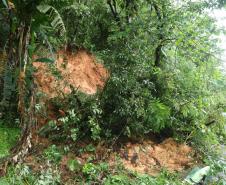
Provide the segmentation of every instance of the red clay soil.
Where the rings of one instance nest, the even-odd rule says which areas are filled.
[[[82,166],[88,162],[92,157],[96,163],[105,162],[109,164],[111,169],[114,171],[115,167],[119,164],[123,165],[125,169],[136,172],[142,174],[148,174],[152,176],[157,176],[163,168],[164,169],[172,173],[175,172],[181,172],[190,168],[197,164],[195,156],[195,152],[192,148],[185,144],[180,144],[173,139],[172,138],[168,138],[161,143],[157,143],[151,140],[147,140],[140,143],[132,143],[128,142],[121,147],[114,150],[103,145],[99,144],[94,148],[96,148],[94,152],[84,152],[80,154],[70,153],[62,157],[60,164],[60,169],[62,177],[65,181],[67,181],[72,178],[75,174],[70,171],[68,167],[68,162],[71,160],[76,160]],[[42,155],[43,151],[38,149],[36,154],[29,156],[25,159],[25,163],[31,167],[35,171],[39,171],[40,167],[41,166],[45,165],[43,160],[40,164],[39,156]],[[48,147],[50,143],[46,142],[41,142],[35,147],[40,148],[44,148]],[[82,143],[76,148],[86,148],[87,144]]]
[[[157,175],[161,169],[166,169],[171,172],[179,172],[190,167],[195,163],[194,158],[194,152],[191,147],[184,144],[180,144],[175,141],[171,138],[169,138],[161,142],[163,143],[158,144],[152,141],[145,141],[140,144],[135,144],[127,143],[123,149],[121,150],[120,155],[122,158],[122,163],[126,169],[127,169],[141,173],[145,173],[153,175]]]
[[[59,71],[62,78],[58,79],[52,74],[51,70],[46,63],[38,62],[34,62],[33,64],[37,71],[34,75],[35,83],[37,84],[38,90],[46,94],[47,98],[52,98],[65,95],[63,94],[70,94],[71,90],[70,86],[83,92],[87,94],[96,94],[97,90],[103,88],[105,82],[108,77],[108,71],[104,68],[102,64],[96,62],[96,60],[94,56],[85,50],[81,50],[74,54],[62,51],[58,52],[57,57],[55,64],[50,65],[55,65],[57,70]]]
[[[34,74],[34,80],[38,90],[46,95],[39,101],[47,107],[46,111],[47,116],[37,115],[37,128],[40,128],[51,120],[56,120],[57,116],[62,112],[56,112],[53,106],[48,100],[57,97],[64,98],[67,94],[71,93],[72,89],[78,90],[87,94],[95,94],[98,89],[102,89],[108,77],[108,72],[102,64],[95,62],[97,61],[94,55],[85,50],[80,50],[74,53],[63,51],[59,51],[56,55],[56,59],[55,63],[48,64],[41,62],[33,62],[33,66],[36,68],[36,72]],[[34,134],[35,141],[38,142],[39,140],[39,136]],[[59,74],[60,78],[56,76],[53,72],[57,72]],[[33,58],[36,59],[37,55]]]
[[[113,169],[119,162],[128,170],[143,174],[148,174],[154,176],[158,175],[163,168],[170,172],[181,172],[186,169],[190,168],[197,163],[194,156],[195,153],[192,148],[184,144],[180,144],[171,138],[169,138],[161,142],[163,143],[158,144],[151,140],[147,140],[141,143],[136,143],[132,144],[128,142],[121,148],[114,152],[110,149],[103,146],[96,146],[96,150],[95,153],[89,152],[85,152],[77,157],[71,153],[63,158],[61,163],[61,167],[65,169],[67,168],[67,161],[71,159],[76,159],[80,164],[84,164],[91,158],[97,159],[97,162],[103,160],[109,164]]]

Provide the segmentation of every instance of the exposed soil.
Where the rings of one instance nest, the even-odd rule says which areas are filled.
[[[104,143],[100,143],[95,146],[96,150],[92,152],[86,150],[87,143],[81,143],[77,145],[75,150],[72,149],[71,152],[63,156],[59,165],[62,177],[65,182],[68,181],[74,177],[74,173],[69,170],[68,165],[69,160],[77,160],[78,164],[82,167],[85,163],[89,162],[92,157],[93,163],[97,163],[104,162],[108,163],[113,171],[119,163],[123,165],[125,169],[139,173],[144,174],[148,174],[154,176],[158,175],[162,169],[166,169],[170,172],[181,172],[193,166],[197,163],[194,150],[186,144],[180,144],[171,138],[169,138],[160,143],[150,140],[146,140],[140,143],[133,143],[129,142],[125,143],[120,147],[107,147]],[[44,161],[40,161],[40,157],[43,151],[50,144],[47,142],[42,143],[42,140],[36,147],[34,154],[29,156],[25,159],[25,163],[32,168],[36,172],[40,171],[46,162]],[[76,151],[79,149],[83,149],[84,150],[81,154]]]
[[[191,147],[184,144],[180,144],[171,138],[169,138],[161,142],[163,143],[158,144],[152,141],[145,141],[139,144],[135,144],[127,143],[123,149],[121,150],[120,155],[122,158],[122,162],[126,169],[127,169],[141,173],[146,173],[151,175],[155,175],[159,173],[161,169],[166,169],[171,172],[179,172],[190,167],[195,163],[194,158],[194,152]]]
[[[47,108],[46,112],[46,116],[37,116],[38,123],[36,129],[41,127],[46,124],[50,120],[56,120],[58,115],[64,114],[65,113],[59,110],[58,109],[57,113],[53,105],[47,100],[57,97],[63,98],[73,90],[80,91],[87,94],[95,94],[99,88],[101,90],[104,86],[107,79],[109,75],[107,70],[102,64],[98,63],[94,55],[85,50],[80,50],[75,53],[64,51],[59,51],[56,55],[56,59],[55,63],[48,64],[43,62],[33,62],[33,66],[36,68],[36,72],[34,74],[34,79],[37,86],[37,90],[45,94],[45,96],[41,99],[39,103],[44,104]],[[34,59],[41,58],[44,56],[35,56]],[[37,141],[39,140],[34,136]]]
[[[54,75],[54,68],[49,67],[48,64],[41,62],[34,62],[33,64],[37,71],[34,75],[35,83],[37,84],[38,90],[46,94],[48,98],[52,98],[62,96],[71,92],[71,87],[79,90],[87,94],[95,94],[98,89],[102,89],[108,76],[108,71],[104,68],[102,64],[96,62],[96,60],[94,56],[85,50],[81,50],[74,54],[69,52],[59,51],[57,57],[55,64],[50,64],[51,66],[55,65],[59,73],[58,75]]]
[[[102,160],[108,163],[112,167],[116,166],[120,162],[126,169],[140,173],[152,175],[157,176],[162,169],[166,169],[170,172],[180,172],[189,168],[196,164],[195,157],[194,158],[195,153],[192,148],[185,144],[180,144],[173,139],[169,138],[160,143],[156,143],[156,141],[146,140],[140,143],[134,143],[128,142],[124,144],[116,149],[110,148],[101,144],[97,144],[95,152],[85,152],[79,155],[73,157],[82,164],[86,163],[91,157],[94,158],[97,163]],[[74,155],[70,154],[70,155],[64,158],[62,162],[62,165],[66,164],[65,160],[69,159]],[[86,147],[81,145],[81,149],[82,148]]]

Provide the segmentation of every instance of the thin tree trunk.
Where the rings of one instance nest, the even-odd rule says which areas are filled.
[[[153,6],[157,16],[158,20],[158,22],[159,22],[157,26],[158,34],[158,39],[160,43],[159,44],[156,48],[155,51],[155,59],[154,63],[155,67],[159,67],[161,66],[162,52],[162,46],[163,48],[162,41],[164,40],[163,29],[163,16],[161,15],[161,11],[156,3],[153,3]]]

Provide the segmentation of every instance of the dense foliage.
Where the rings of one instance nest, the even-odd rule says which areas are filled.
[[[29,50],[27,59],[23,60],[29,60],[35,52],[42,51],[46,46],[50,52],[66,44],[68,50],[75,50],[79,48],[86,48],[94,52],[98,57],[104,61],[110,72],[110,77],[104,90],[97,95],[91,104],[85,105],[90,109],[89,113],[78,115],[80,107],[74,110],[81,122],[86,122],[89,126],[93,125],[96,129],[95,134],[101,134],[102,129],[118,134],[122,132],[128,136],[137,135],[143,135],[150,132],[160,132],[165,129],[186,135],[194,131],[209,130],[208,124],[213,122],[214,127],[220,127],[220,116],[225,102],[222,91],[225,86],[224,82],[225,76],[219,69],[220,62],[218,58],[220,51],[217,45],[217,39],[212,35],[221,33],[216,26],[213,19],[208,16],[205,9],[218,4],[209,4],[205,2],[194,2],[174,3],[170,1],[107,1],[96,0],[92,1],[49,1],[25,2],[3,3],[2,7],[1,16],[7,15],[4,5],[8,8],[8,15],[11,22],[7,23],[7,19],[3,19],[2,23],[3,42],[2,49],[12,47],[20,46],[20,61],[11,56],[15,62],[15,67],[5,67],[3,78],[5,83],[2,93],[1,109],[11,107],[9,102],[22,87],[16,87],[18,72],[14,73],[13,70],[26,65],[21,59],[27,55],[25,46]],[[5,39],[8,33],[12,38],[16,36],[11,32],[21,25],[31,32],[31,42],[24,46],[20,39],[11,46],[9,45],[11,41]],[[21,11],[25,7],[29,7],[27,11]],[[56,39],[55,35],[62,36]],[[30,70],[26,72],[29,77]],[[6,56],[1,58],[6,61]]]
[[[59,141],[69,140],[75,142],[85,137],[97,141],[106,138],[111,139],[122,136],[130,138],[143,137],[150,133],[166,136],[173,136],[197,145],[206,152],[213,144],[223,144],[226,138],[225,123],[222,112],[226,111],[226,74],[220,67],[222,63],[220,56],[222,52],[218,46],[219,41],[216,36],[224,32],[215,23],[214,19],[210,17],[207,10],[225,6],[224,1],[201,1],[143,0],[94,0],[90,1],[70,0],[16,0],[10,1],[2,0],[0,6],[0,118],[13,125],[21,126],[23,131],[28,132],[34,123],[33,117],[35,113],[42,115],[48,112],[47,107],[33,111],[39,107],[39,102],[34,102],[34,97],[39,98],[36,94],[32,75],[34,71],[32,64],[32,57],[40,53],[44,56],[49,56],[58,50],[63,48],[70,52],[74,52],[80,49],[85,49],[95,54],[96,58],[103,63],[109,71],[109,77],[103,90],[99,90],[96,95],[91,96],[72,90],[72,93],[63,99],[59,97],[51,100],[52,104],[60,110],[64,110],[66,115],[53,120],[38,131],[40,135]],[[115,175],[107,178],[106,182],[119,181],[124,181],[125,177]],[[83,173],[90,177],[90,171],[83,166]],[[52,58],[42,58],[42,62],[52,62]],[[54,179],[57,184],[58,179]],[[93,168],[102,168],[94,166]],[[142,178],[138,176],[134,178]]]
[[[116,134],[122,133],[128,136],[143,135],[150,132],[175,132],[187,136],[191,134],[201,134],[195,132],[208,132],[212,126],[219,128],[223,126],[221,114],[224,108],[225,100],[223,94],[225,77],[218,67],[221,61],[218,59],[220,51],[217,45],[217,39],[212,35],[220,33],[213,20],[205,11],[206,3],[186,3],[177,5],[169,1],[142,1],[132,2],[128,5],[123,1],[118,1],[115,6],[113,0],[105,4],[101,0],[94,3],[88,2],[81,3],[75,2],[71,5],[58,8],[62,15],[64,22],[68,22],[68,17],[74,17],[77,22],[69,22],[66,26],[68,42],[68,48],[73,49],[84,47],[93,51],[100,59],[104,61],[110,72],[110,77],[105,87],[104,91],[95,96],[92,105],[86,102],[74,112],[82,124],[86,124],[95,130],[96,134],[107,130]],[[84,109],[85,105],[86,113],[81,114],[80,109]],[[80,10],[74,12],[75,7]],[[74,108],[74,102],[70,108]]]

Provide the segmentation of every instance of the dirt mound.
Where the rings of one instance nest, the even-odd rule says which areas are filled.
[[[123,144],[123,147],[119,148],[114,151],[104,146],[96,146],[95,153],[86,152],[78,156],[73,156],[79,163],[84,164],[91,158],[95,158],[97,162],[103,160],[109,164],[113,168],[120,162],[126,169],[137,172],[143,174],[145,173],[151,175],[157,176],[163,168],[171,172],[180,172],[187,169],[191,167],[196,163],[194,159],[194,155],[195,153],[192,148],[184,144],[180,144],[175,141],[171,138],[168,138],[158,145],[155,141],[148,140],[141,143],[133,143],[135,144],[129,143]],[[86,148],[84,146],[80,148]]]
[[[105,82],[108,77],[108,71],[104,68],[102,64],[97,63],[95,57],[91,54],[84,50],[79,50],[76,54],[60,51],[57,55],[57,59],[55,63],[49,65],[45,63],[41,62],[34,62],[33,64],[37,71],[34,75],[36,85],[37,83],[38,90],[46,94],[48,98],[51,98],[67,94],[71,92],[72,87],[81,91],[87,94],[95,94],[97,90],[103,88]],[[53,65],[57,66],[55,69]]]
[[[186,170],[192,167],[197,163],[194,156],[195,154],[194,150],[190,147],[184,144],[180,144],[171,138],[169,138],[160,143],[156,143],[156,141],[151,140],[147,140],[140,143],[133,143],[129,142],[123,143],[118,142],[117,146],[106,146],[105,142],[101,142],[95,146],[87,142],[83,142],[81,141],[72,147],[73,149],[68,153],[62,156],[61,160],[59,164],[59,170],[60,170],[62,179],[66,182],[70,181],[74,178],[75,172],[71,171],[70,170],[68,165],[71,160],[75,161],[77,170],[77,175],[82,175],[82,169],[85,164],[92,162],[98,164],[102,162],[108,163],[112,172],[115,173],[117,168],[119,164],[122,164],[126,169],[137,172],[141,174],[147,174],[153,176],[157,176],[163,168],[171,172],[182,172],[182,170]],[[36,151],[26,158],[24,163],[30,167],[35,172],[39,173],[42,168],[46,166],[46,160],[40,160],[40,156],[42,156],[44,151],[51,143],[41,140],[35,147],[33,151]],[[63,146],[59,144],[58,148],[63,148]],[[87,146],[93,146],[92,150]]]
[[[127,169],[141,173],[145,173],[149,174],[154,175],[159,173],[161,169],[166,169],[171,172],[178,172],[191,167],[194,163],[193,155],[194,155],[192,148],[184,144],[179,144],[171,138],[169,138],[159,144],[157,144],[151,141],[145,141],[140,144],[135,144],[127,143],[123,149],[121,149],[120,154],[122,163],[125,167]]]

